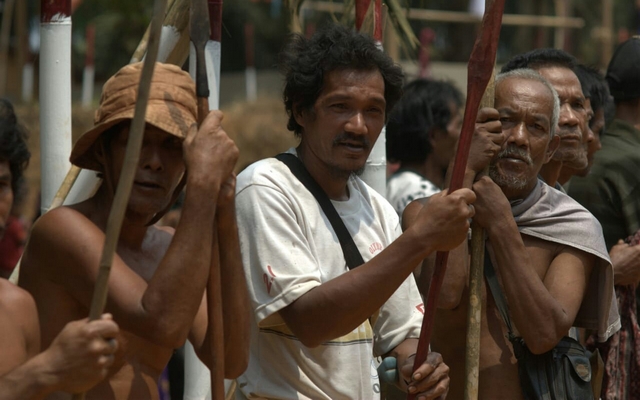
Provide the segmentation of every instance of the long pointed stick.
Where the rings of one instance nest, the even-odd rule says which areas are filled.
[[[471,261],[469,277],[469,303],[467,319],[466,353],[465,356],[465,375],[466,377],[464,395],[464,400],[477,400],[479,391],[479,372],[480,350],[482,297],[484,261],[485,235],[485,229],[475,221],[472,222],[471,252]],[[481,107],[494,107],[495,89],[495,72],[491,78],[481,102]]]
[[[505,0],[495,0],[490,7],[486,9],[483,19],[482,26],[471,54],[468,67],[468,79],[467,96],[464,119],[454,163],[450,187],[450,193],[461,188],[468,157],[478,109],[482,96],[491,76],[496,55],[502,16]],[[415,370],[423,364],[427,357],[439,294],[444,278],[448,256],[448,252],[438,252],[436,256],[436,265],[428,295],[419,343],[413,369]],[[413,399],[416,395],[409,394],[408,398]]]
[[[211,266],[207,289],[207,296],[208,324],[207,334],[211,351],[212,365],[210,371],[212,399],[224,399],[224,335],[220,265],[217,222],[214,222],[214,233],[211,256]],[[190,14],[190,37],[195,49],[196,63],[195,68],[196,92],[198,99],[198,120],[200,125],[209,112],[209,97],[210,93],[206,66],[205,49],[210,37],[211,27],[209,17],[209,11],[206,0],[192,0]]]
[[[107,223],[104,246],[101,258],[89,316],[90,321],[100,318],[106,304],[108,289],[108,281],[110,272],[133,182],[136,169],[139,162],[140,151],[144,134],[146,110],[150,91],[151,82],[157,56],[160,31],[167,0],[155,0],[154,7],[154,15],[150,35],[148,52],[143,65],[134,116],[131,124],[130,133],[126,149],[122,172],[118,184]],[[84,394],[74,395],[74,399],[84,399]]]

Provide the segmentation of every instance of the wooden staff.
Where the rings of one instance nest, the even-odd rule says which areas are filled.
[[[449,193],[461,188],[463,180],[479,105],[483,94],[492,74],[497,48],[505,0],[496,0],[485,11],[480,32],[473,47],[468,66],[468,78],[467,95],[464,118],[454,163]],[[436,266],[429,290],[421,334],[413,367],[414,371],[425,362],[428,354],[429,346],[439,294],[444,278],[448,256],[448,252],[438,252],[436,256]],[[407,399],[414,400],[415,394],[409,394]]]
[[[472,230],[471,245],[471,258],[469,288],[469,303],[467,321],[466,352],[465,357],[465,373],[466,379],[465,383],[464,400],[478,400],[479,378],[479,366],[481,319],[483,276],[484,264],[485,233],[484,228],[475,221],[473,221],[471,226]],[[495,89],[495,70],[488,84],[481,102],[481,107],[494,107]],[[482,175],[486,174],[485,170]]]
[[[154,7],[154,16],[152,22],[149,40],[149,48],[142,69],[134,115],[131,124],[125,155],[125,160],[107,222],[103,251],[101,256],[97,278],[90,310],[89,319],[94,320],[99,319],[103,313],[107,298],[108,290],[108,280],[126,209],[129,199],[136,169],[139,163],[140,151],[144,135],[145,117],[153,73],[157,56],[160,31],[167,0],[155,0]],[[84,393],[74,395],[74,400],[84,399]]]
[[[210,369],[212,399],[225,399],[224,380],[224,340],[220,262],[217,222],[214,222],[214,232],[212,244],[210,273],[207,288],[207,299],[208,321],[207,334],[211,351],[211,361],[212,365]],[[196,62],[196,91],[198,103],[198,121],[200,125],[209,113],[208,99],[210,94],[205,60],[205,48],[210,36],[209,10],[206,0],[191,0],[190,19],[190,38],[195,48]]]

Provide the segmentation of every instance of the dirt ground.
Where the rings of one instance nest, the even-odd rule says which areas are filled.
[[[240,151],[240,155],[237,165],[238,172],[254,161],[274,155],[287,149],[297,143],[292,133],[286,129],[287,118],[281,98],[261,97],[255,103],[237,102],[223,109],[224,115],[223,126],[231,138],[234,139]],[[39,110],[38,105],[16,105],[16,112],[18,119],[27,129],[29,133],[28,145],[32,155],[29,166],[25,173],[28,190],[21,205],[16,211],[30,222],[37,214],[39,207],[40,169]],[[74,105],[72,113],[72,135],[74,141],[84,132],[93,126],[94,111],[82,109],[79,105]]]

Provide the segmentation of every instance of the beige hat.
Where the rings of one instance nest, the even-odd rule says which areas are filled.
[[[194,83],[190,75],[174,65],[160,63],[156,63],[151,83],[149,98],[145,118],[146,122],[166,132],[181,138],[185,137],[190,127],[196,123],[197,107],[197,102]],[[71,163],[82,168],[101,171],[103,166],[95,159],[92,148],[102,133],[120,122],[133,119],[142,66],[142,62],[125,66],[121,69],[104,84],[99,107],[95,113],[94,127],[82,135],[74,145],[70,158]]]

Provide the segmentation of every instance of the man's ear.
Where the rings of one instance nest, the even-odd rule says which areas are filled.
[[[297,104],[296,104],[294,105],[293,106],[293,116],[295,120],[298,124],[299,125],[304,128],[305,126],[306,121],[306,117],[308,114],[304,109]]]
[[[553,139],[552,137],[550,141],[546,152],[544,163],[546,163],[551,160],[551,159],[558,148],[560,144],[560,137],[556,134],[554,134]]]

